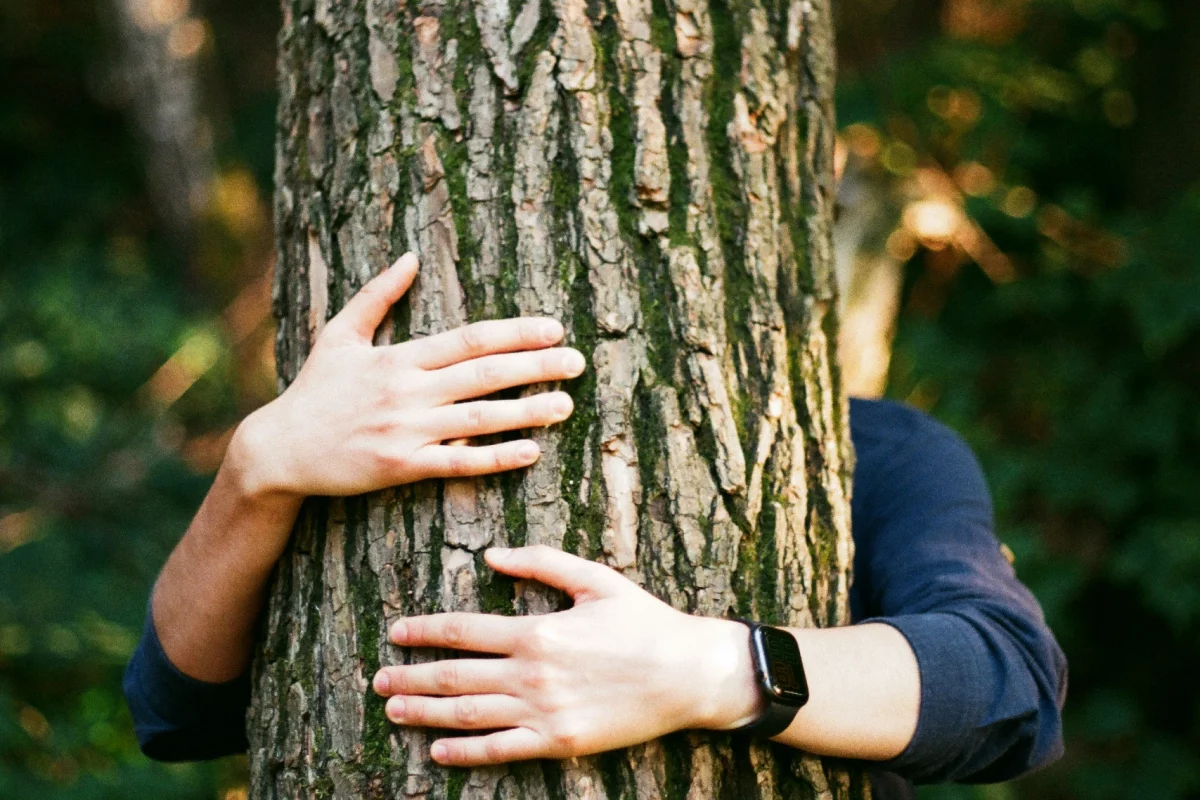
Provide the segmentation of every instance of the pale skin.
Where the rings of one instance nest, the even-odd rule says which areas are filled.
[[[305,496],[347,496],[429,478],[481,475],[526,467],[538,459],[537,444],[525,439],[485,446],[462,445],[461,439],[557,424],[572,414],[572,402],[564,392],[547,392],[510,400],[476,400],[501,389],[573,379],[586,369],[582,354],[559,345],[564,329],[552,319],[486,321],[415,342],[374,347],[371,336],[417,275],[417,259],[408,254],[362,289],[323,330],[299,376],[283,394],[242,422],[202,507],[158,578],[152,601],[154,622],[168,659],[183,672],[202,681],[223,682],[245,673],[271,569],[283,551]],[[569,610],[531,618],[455,613],[402,619],[391,626],[390,637],[397,645],[463,650],[463,658],[383,668],[374,676],[373,689],[388,698],[385,713],[393,723],[476,732],[433,742],[430,756],[445,765],[470,766],[540,758],[570,758],[632,745],[684,729],[732,730],[755,717],[761,707],[744,624],[686,614],[670,607],[609,568],[544,546],[486,551],[486,562],[498,572],[562,589],[575,603]],[[800,645],[811,697],[777,742],[819,754],[883,761],[904,751],[916,728],[921,688],[916,659],[904,636],[888,625],[870,624],[830,629],[789,629]]]

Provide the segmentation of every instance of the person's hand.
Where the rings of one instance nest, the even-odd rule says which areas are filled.
[[[541,758],[563,758],[591,754],[648,741],[674,731],[695,728],[732,729],[754,717],[760,699],[753,678],[747,627],[735,621],[689,616],[670,607],[609,568],[545,546],[491,550],[484,554],[492,568],[518,578],[535,580],[563,590],[575,600],[573,609],[532,618],[456,613],[407,618],[392,625],[390,639],[402,646],[445,648],[504,655],[500,658],[465,658],[382,668],[373,679],[374,691],[389,698],[384,709],[389,719],[400,725],[495,732],[434,741],[430,755],[445,765],[472,766]]]
[[[568,417],[574,409],[570,396],[563,392],[547,392],[517,399],[459,403],[507,388],[576,377],[585,369],[584,357],[572,348],[551,348],[565,335],[562,325],[553,319],[533,318],[485,321],[430,337],[390,346],[373,346],[372,337],[393,304],[408,290],[419,268],[415,256],[408,254],[364,286],[324,328],[296,379],[282,395],[247,418],[230,447],[246,492],[299,498],[310,495],[348,496],[428,478],[475,476],[526,466],[536,461],[540,453],[534,441],[520,440],[482,446],[447,445],[448,441],[552,424]]]

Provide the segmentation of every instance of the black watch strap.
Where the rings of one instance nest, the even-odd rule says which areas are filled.
[[[761,662],[760,655],[753,644],[753,638],[756,631],[764,626],[749,620],[738,618],[737,621],[747,625],[751,633],[750,645],[753,664],[756,674],[756,682],[759,686],[764,705],[763,710],[758,717],[745,725],[734,730],[735,733],[751,735],[767,738],[777,736],[789,727],[799,710],[800,706],[781,703],[769,694],[763,687],[765,673],[768,667]]]
[[[778,735],[786,730],[791,724],[798,712],[799,708],[784,705],[767,699],[763,713],[755,720],[735,730],[735,733],[759,736],[763,738],[770,738]]]

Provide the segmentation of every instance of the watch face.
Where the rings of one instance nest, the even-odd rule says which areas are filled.
[[[778,703],[799,707],[808,700],[808,688],[799,649],[794,637],[786,631],[769,627],[761,627],[756,630],[755,645],[759,652],[759,662],[765,666],[765,673],[762,677],[765,690],[775,697]]]

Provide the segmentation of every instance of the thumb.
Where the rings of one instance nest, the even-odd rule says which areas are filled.
[[[494,570],[517,578],[534,580],[565,592],[577,601],[593,600],[618,594],[634,585],[624,577],[608,567],[545,545],[538,545],[513,549],[492,548],[485,552],[486,561]]]
[[[371,340],[393,304],[399,300],[410,287],[417,273],[418,261],[414,254],[406,253],[391,266],[372,279],[355,294],[326,326],[325,335],[340,340]]]

